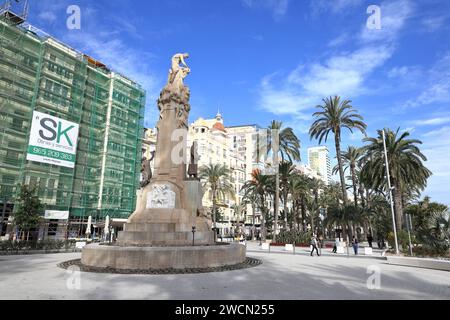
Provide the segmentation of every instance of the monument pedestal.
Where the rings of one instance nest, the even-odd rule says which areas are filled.
[[[161,247],[133,247],[105,246],[94,244],[83,247],[82,258],[81,263],[86,266],[102,268],[109,268],[126,270],[173,269],[210,268],[234,265],[244,262],[246,258],[246,251],[245,246],[238,244],[229,244],[205,246]]]

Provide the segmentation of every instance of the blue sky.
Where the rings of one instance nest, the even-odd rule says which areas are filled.
[[[411,131],[412,137],[424,141],[422,148],[428,159],[426,164],[434,173],[425,192],[435,200],[450,204],[450,121],[450,1],[444,0],[234,0],[221,1],[211,0],[73,1],[31,0],[29,19],[30,23],[78,49],[91,55],[118,71],[141,83],[147,91],[146,126],[153,126],[157,118],[155,99],[166,80],[171,56],[177,52],[190,52],[188,64],[193,71],[186,81],[191,89],[191,121],[201,116],[212,118],[220,107],[226,126],[253,123],[265,126],[273,119],[281,120],[295,129],[302,142],[302,159],[307,161],[306,149],[317,144],[307,134],[315,107],[326,96],[337,94],[352,101],[368,123],[368,135],[374,135],[377,129],[384,127]],[[367,7],[372,4],[381,6],[381,30],[371,30],[366,27]],[[81,30],[68,30],[66,26],[67,15],[66,10],[69,5],[78,5],[81,10]],[[361,145],[361,135],[348,133],[343,136],[343,148],[350,144]],[[334,161],[334,145],[331,139],[328,144]]]

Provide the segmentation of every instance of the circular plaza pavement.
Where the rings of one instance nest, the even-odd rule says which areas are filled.
[[[62,262],[80,258],[81,253],[46,254],[11,256],[0,256],[0,299],[164,299],[233,300],[242,299],[255,300],[268,299],[281,300],[292,299],[296,300],[309,299],[450,299],[450,272],[390,265],[386,261],[376,257],[334,256],[329,254],[329,249],[324,250],[322,257],[310,257],[306,250],[298,249],[294,255],[277,248],[270,252],[262,251],[256,243],[249,243],[247,247],[247,256],[262,260],[262,264],[253,268],[211,273],[142,275],[108,274],[80,272],[73,268],[68,270],[61,269],[57,265]]]

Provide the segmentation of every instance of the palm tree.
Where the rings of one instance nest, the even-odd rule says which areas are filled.
[[[214,230],[214,234],[216,237],[216,213],[217,209],[218,201],[225,198],[229,194],[233,194],[233,187],[230,181],[230,170],[225,166],[221,164],[211,164],[206,166],[202,166],[199,170],[199,177],[203,182],[203,187],[210,190],[210,192],[212,199],[212,214]]]
[[[245,182],[241,189],[244,193],[244,198],[254,198],[260,210],[262,216],[261,223],[261,232],[262,240],[265,241],[266,233],[265,223],[266,221],[266,217],[269,211],[266,205],[267,196],[271,193],[273,189],[273,185],[270,180],[270,176],[263,175],[259,169],[257,169],[252,171],[252,179]]]
[[[239,204],[233,204],[231,207],[231,208],[234,212],[237,219],[237,229],[239,230],[239,234],[241,231],[241,217],[243,218],[244,224],[245,226],[245,213],[246,215],[245,208],[245,204],[241,204],[243,203]]]
[[[391,182],[393,189],[393,197],[395,209],[396,227],[400,230],[402,226],[404,195],[412,189],[418,190],[422,190],[426,187],[427,179],[433,174],[423,165],[422,161],[426,161],[426,157],[421,152],[417,145],[423,143],[419,140],[413,139],[406,139],[410,136],[409,132],[404,132],[400,134],[399,129],[395,132],[389,129],[384,129],[386,133],[386,146]],[[367,161],[362,169],[361,176],[365,184],[373,189],[383,192],[389,193],[386,181],[386,172],[382,130],[378,130],[378,138],[364,138],[364,141],[370,143],[364,147],[366,154],[365,156]]]
[[[281,121],[277,121],[273,120],[269,126],[268,129],[272,131],[273,130],[278,133],[278,137],[274,137],[279,141],[272,141],[272,134],[269,140],[268,147],[268,152],[273,151],[274,162],[274,166],[278,169],[278,155],[280,152],[282,161],[286,158],[291,162],[296,161],[300,161],[300,141],[294,132],[292,128],[288,127],[283,129],[283,124]],[[279,173],[277,170],[275,180],[275,187],[274,210],[274,218],[273,237],[275,243],[276,241],[276,237],[278,224],[279,202],[279,192],[280,180]]]
[[[319,190],[323,188],[323,184],[321,180],[315,178],[311,178],[309,179],[308,180],[308,185],[311,190],[312,190],[313,198],[315,198],[311,202],[311,207],[310,205],[311,211],[311,229],[314,234],[314,218],[320,217],[319,216],[319,212],[320,208],[319,201]]]
[[[352,239],[352,232],[351,227],[352,223],[362,222],[362,216],[360,210],[356,207],[351,205],[343,207],[342,206],[336,207],[332,207],[328,208],[327,212],[327,216],[324,221],[324,224],[330,226],[336,225],[337,226],[343,226],[348,240]]]
[[[292,163],[293,162],[287,161],[282,161],[279,166],[280,185],[282,200],[283,198],[283,204],[284,208],[283,209],[285,217],[285,223],[284,228],[287,229],[288,203],[288,199],[290,191],[290,177],[293,175],[295,168]]]
[[[353,146],[348,146],[347,151],[342,152],[342,159],[343,169],[345,173],[349,169],[352,182],[354,199],[355,207],[358,202],[358,179],[357,170],[358,164],[363,153],[361,149]],[[337,165],[333,169],[333,174],[338,173],[339,169]]]
[[[324,105],[319,105],[315,108],[322,109],[312,114],[316,119],[311,126],[309,133],[311,138],[319,139],[319,145],[323,140],[326,142],[330,132],[334,133],[336,153],[338,163],[341,185],[343,196],[344,206],[347,206],[347,200],[345,179],[342,162],[340,146],[342,129],[346,128],[353,132],[353,129],[359,129],[363,134],[368,126],[363,122],[363,118],[351,105],[351,101],[347,100],[341,101],[339,96],[338,96],[323,99]]]
[[[331,182],[329,185],[325,186],[322,194],[319,200],[322,207],[338,207],[341,205],[342,195],[341,187],[339,183],[337,182]]]
[[[306,206],[307,200],[311,195],[311,190],[309,186],[309,179],[305,174],[299,173],[291,176],[290,181],[290,192],[292,197],[293,203],[299,207],[301,214],[301,220],[302,230],[306,232]]]
[[[247,205],[250,204],[252,208],[252,240],[256,240],[256,220],[255,222],[256,216],[256,204],[258,197],[258,195],[254,193],[248,192],[250,193],[245,193],[242,199],[243,203]]]

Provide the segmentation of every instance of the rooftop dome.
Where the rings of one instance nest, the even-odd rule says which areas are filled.
[[[213,125],[212,130],[218,130],[226,133],[226,131],[224,126],[221,122],[217,122]]]

